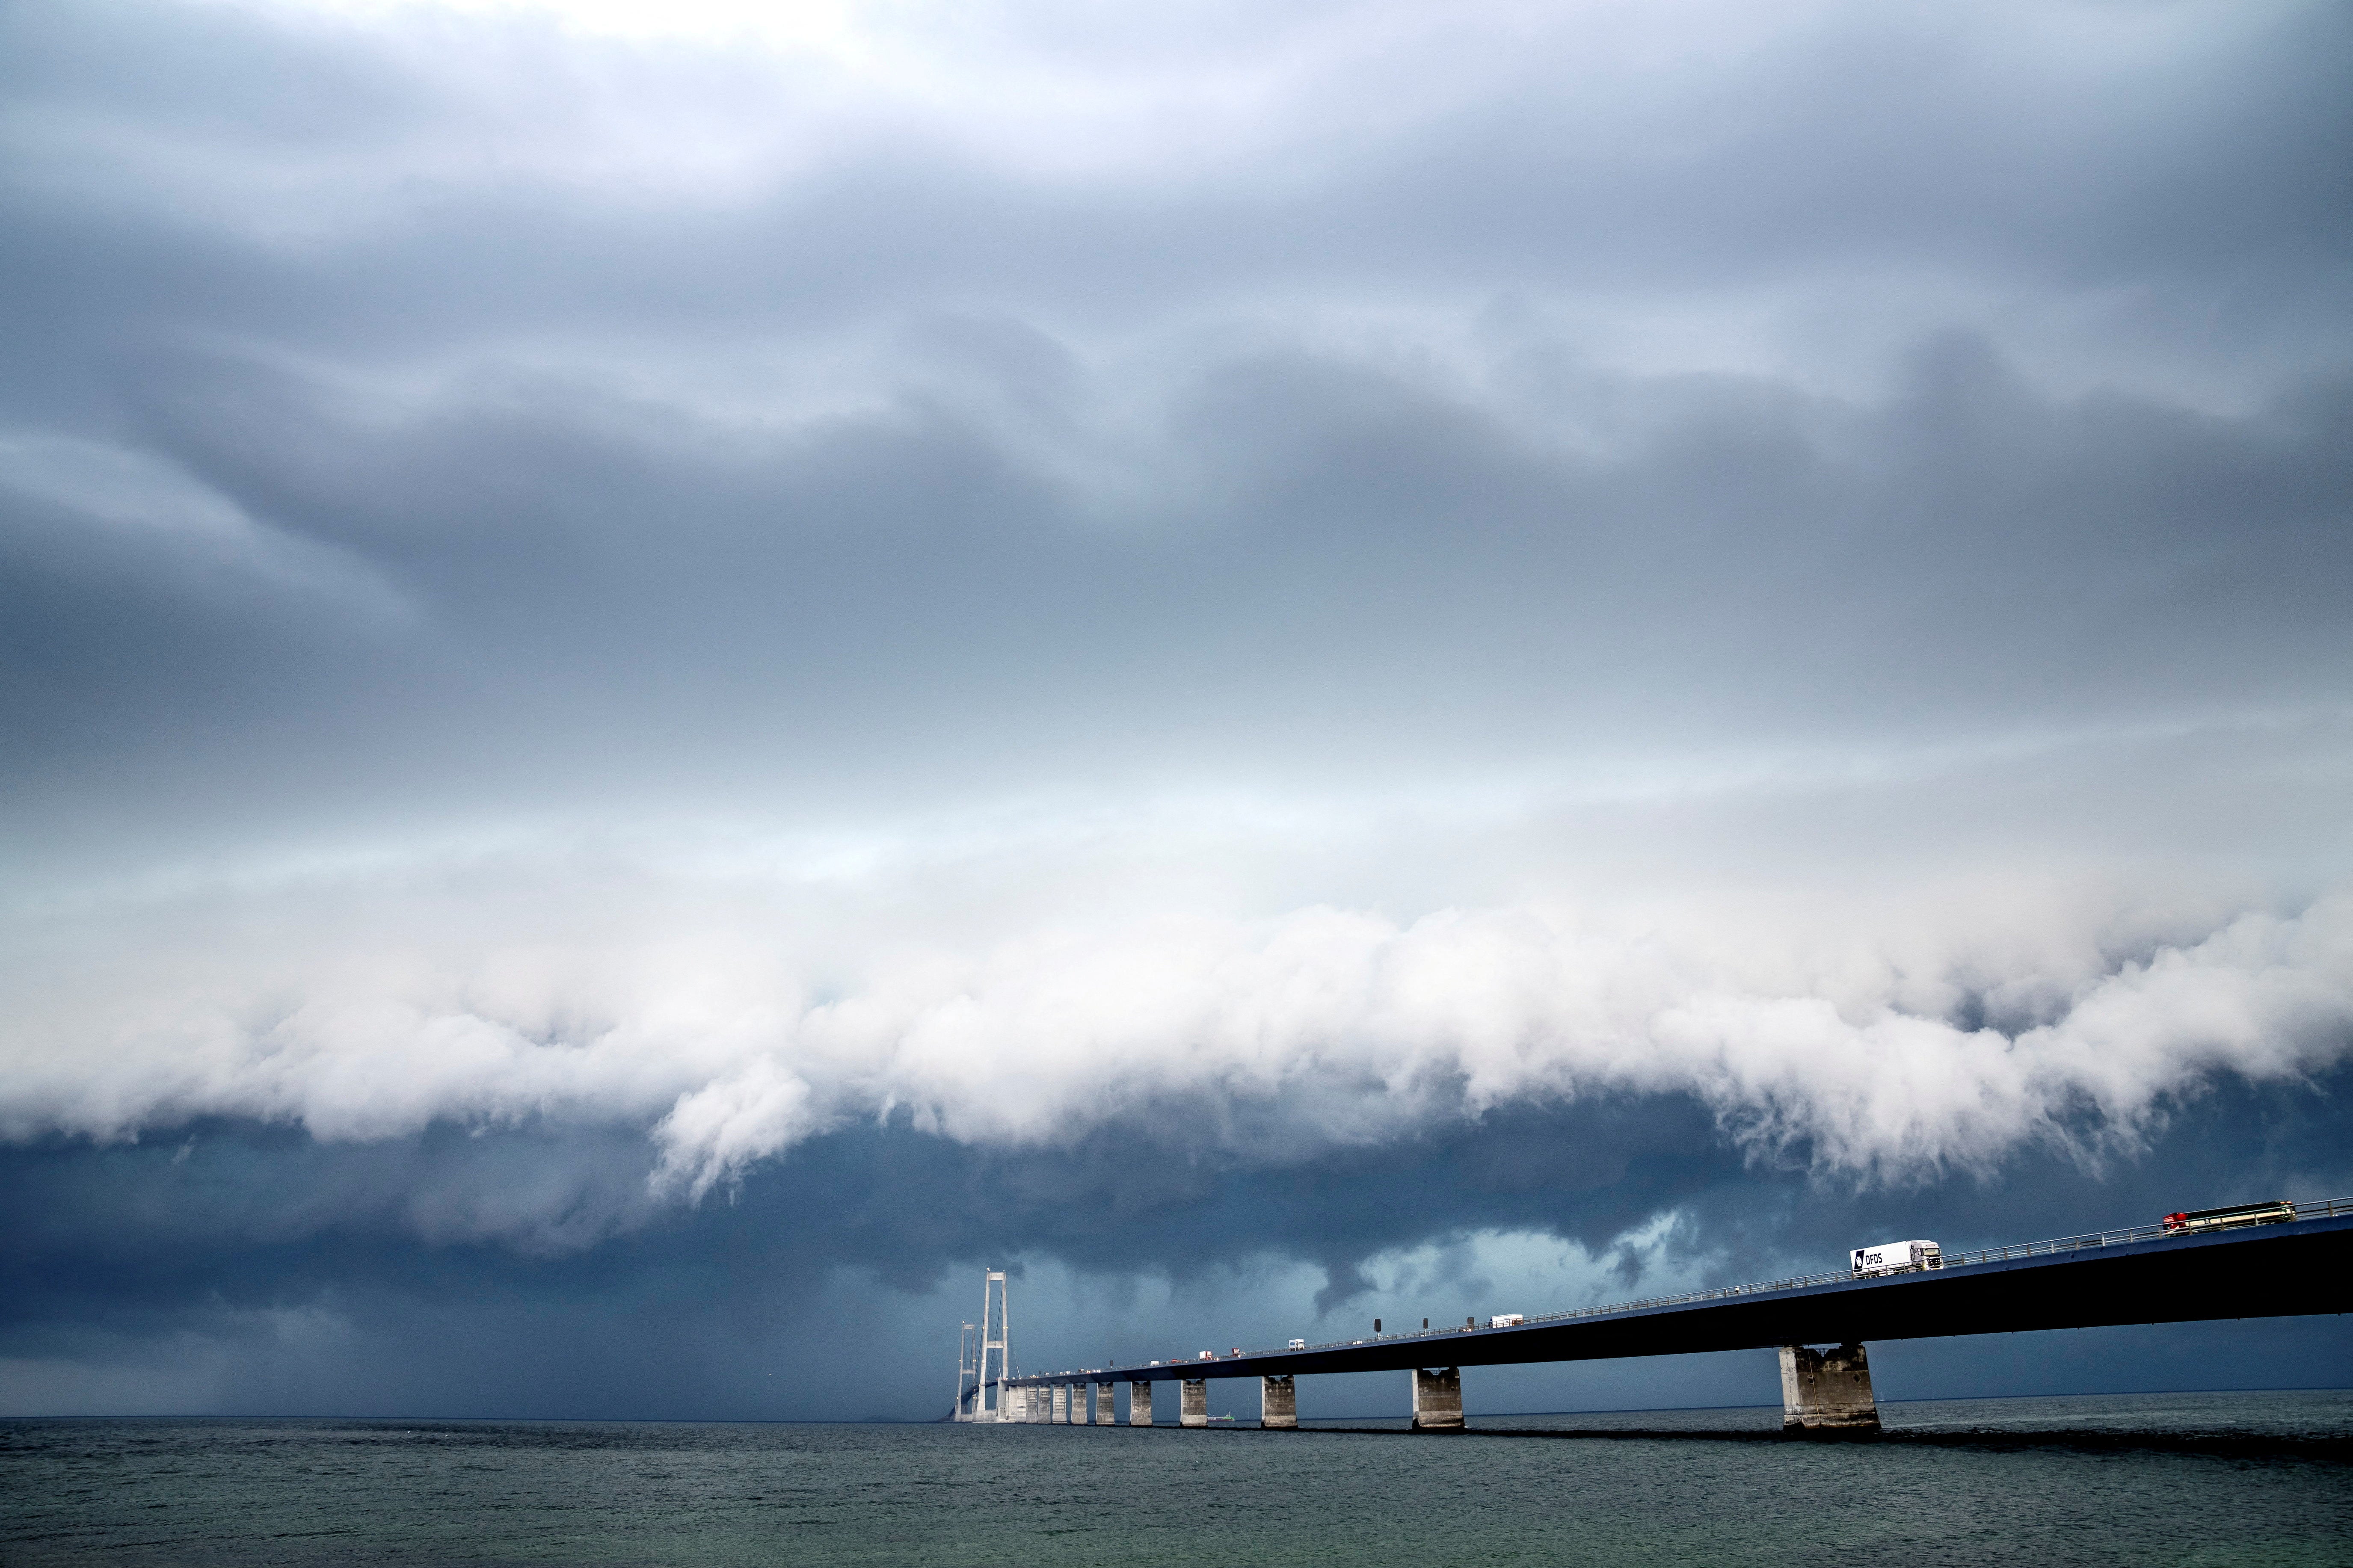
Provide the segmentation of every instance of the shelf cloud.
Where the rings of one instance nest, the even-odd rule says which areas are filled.
[[[2029,1144],[2089,1162],[2134,1153],[2145,1132],[2229,1076],[2257,1085],[2319,1081],[2353,1052],[2353,904],[2333,895],[2292,914],[2234,913],[2168,936],[2126,910],[2051,898],[1876,911],[1870,930],[1840,925],[1822,906],[1609,912],[1540,906],[1439,910],[1409,921],[1325,905],[1255,920],[1169,913],[1041,927],[969,945],[877,927],[844,936],[842,910],[782,889],[654,884],[659,922],[629,910],[648,886],[553,867],[509,867],[512,886],[565,896],[521,930],[512,893],[486,918],[480,869],[432,885],[323,894],[369,911],[321,931],[313,890],[148,918],[167,931],[229,925],[233,936],[141,942],[108,958],[78,951],[63,984],[22,973],[1,1124],[19,1139],[62,1133],[113,1143],[224,1118],[287,1124],[332,1143],[412,1140],[435,1124],[608,1128],[647,1140],[649,1200],[693,1204],[822,1131],[889,1120],[987,1152],[1076,1146],[1108,1130],[1271,1170],[1307,1166],[1333,1152],[1411,1142],[1515,1105],[1675,1096],[1695,1100],[1746,1158],[1877,1184],[1991,1173]],[[667,928],[673,912],[733,905],[730,924]],[[554,1217],[505,1210],[527,1233]],[[1771,918],[1785,934],[1759,942],[1750,930]]]

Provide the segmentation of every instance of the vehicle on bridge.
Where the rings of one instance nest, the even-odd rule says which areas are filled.
[[[1525,1315],[1514,1313],[1492,1316],[1489,1321],[1489,1328],[1500,1328],[1518,1326],[1525,1322]]]
[[[2168,1215],[2161,1223],[2168,1235],[2190,1234],[2244,1226],[2295,1220],[2296,1215],[2295,1205],[2285,1200],[2274,1200],[2269,1202]]]
[[[1941,1251],[1936,1242],[1926,1240],[1913,1240],[1882,1244],[1873,1247],[1852,1249],[1851,1272],[1858,1278],[1862,1278],[1927,1269],[1938,1269],[1943,1267]]]

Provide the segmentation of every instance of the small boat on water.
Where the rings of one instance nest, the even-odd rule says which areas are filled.
[[[1231,1423],[1236,1418],[1229,1413],[1223,1415],[1211,1415],[1206,1416],[1207,1421],[1214,1423],[1219,1422]]]

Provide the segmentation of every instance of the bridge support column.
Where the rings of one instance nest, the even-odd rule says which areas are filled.
[[[1464,1426],[1459,1369],[1451,1367],[1436,1370],[1413,1370],[1412,1430],[1460,1432]]]
[[[1093,1384],[1093,1425],[1108,1426],[1115,1424],[1115,1385],[1108,1382]]]
[[[1784,1432],[1793,1433],[1875,1432],[1881,1427],[1864,1345],[1852,1342],[1820,1352],[1806,1346],[1781,1346],[1778,1352],[1784,1403]]]
[[[1206,1379],[1181,1379],[1180,1426],[1187,1427],[1207,1426],[1208,1421]]]
[[[1152,1397],[1152,1384],[1147,1381],[1132,1381],[1129,1384],[1129,1424],[1133,1426],[1149,1426],[1153,1425]]]
[[[1289,1375],[1261,1377],[1261,1427],[1268,1429],[1295,1429],[1297,1426],[1294,1377]]]
[[[1051,1389],[1051,1414],[1050,1419],[1052,1424],[1071,1424],[1070,1392],[1069,1385],[1058,1384]]]

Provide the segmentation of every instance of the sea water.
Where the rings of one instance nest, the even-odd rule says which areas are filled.
[[[375,1420],[19,1420],[0,1422],[0,1564],[795,1564],[1500,1563],[2281,1564],[2353,1564],[2353,1393],[2307,1393],[1948,1402],[1884,1406],[1885,1441],[1826,1443],[1778,1438],[1778,1409],[1473,1417],[1472,1434],[1413,1436],[1388,1422],[1314,1423],[1304,1431],[1013,1426],[769,1425]]]

